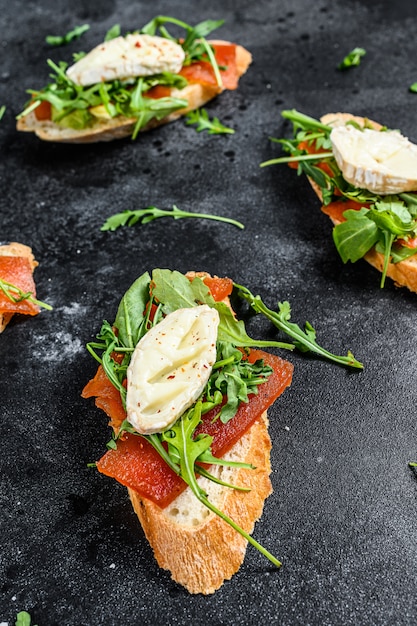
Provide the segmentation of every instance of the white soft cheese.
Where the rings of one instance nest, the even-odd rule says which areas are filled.
[[[417,146],[411,142],[397,131],[380,131],[369,129],[360,130],[351,125],[335,127],[331,132],[330,136],[333,152],[337,163],[345,179],[354,186],[368,190],[377,194],[393,194],[417,190]]]
[[[142,34],[130,34],[125,37],[118,37],[97,46],[67,70],[67,76],[78,85],[86,86],[105,81],[111,81],[117,79],[126,79],[141,76],[149,76],[165,72],[178,73],[183,65],[185,54],[183,48],[178,44],[170,40],[161,37]]]
[[[146,434],[160,432],[170,427],[186,409],[192,405],[200,396],[211,373],[216,357],[216,344],[219,313],[205,304],[191,308],[179,309],[171,313],[147,333],[138,343],[133,353],[127,372],[127,388],[126,407],[128,420],[139,433]]]

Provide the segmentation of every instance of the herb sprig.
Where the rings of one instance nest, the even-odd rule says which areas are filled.
[[[6,110],[6,106],[5,105],[1,105],[3,106],[0,106],[0,120],[2,119]]]
[[[146,224],[159,218],[169,217],[174,219],[193,218],[208,219],[230,224],[242,229],[245,227],[242,223],[234,219],[210,214],[184,211],[173,205],[172,210],[166,210],[151,206],[137,210],[126,210],[120,213],[115,214],[107,218],[100,231],[114,231],[123,226],[132,226],[138,223],[142,224]]]
[[[274,311],[268,308],[261,299],[259,295],[255,296],[246,287],[234,283],[240,297],[246,300],[255,312],[263,315],[268,319],[280,330],[292,338],[295,346],[302,352],[312,352],[322,357],[338,364],[359,369],[363,369],[363,364],[356,359],[350,350],[346,356],[339,356],[332,353],[320,346],[316,340],[316,331],[310,323],[306,321],[304,332],[297,324],[290,322],[291,314],[291,308],[288,301],[278,302],[278,310]]]
[[[345,70],[354,67],[359,66],[362,58],[366,55],[366,51],[364,48],[356,47],[347,55],[346,55],[338,66],[338,70]]]
[[[221,123],[218,117],[210,119],[207,111],[203,108],[191,111],[186,115],[186,125],[192,125],[197,124],[196,132],[201,132],[206,130],[210,134],[234,134],[234,129],[227,127]]]
[[[52,46],[61,46],[66,45],[75,40],[80,38],[82,34],[89,30],[90,26],[87,24],[76,26],[76,27],[62,36],[58,36],[50,35],[45,38],[46,43]]]
[[[324,206],[346,199],[356,202],[359,208],[346,210],[343,215],[345,220],[333,228],[333,240],[344,264],[349,261],[354,262],[364,257],[373,247],[384,256],[384,265],[381,276],[380,287],[384,286],[389,263],[397,263],[415,254],[417,249],[413,244],[417,237],[417,193],[412,192],[382,196],[364,189],[359,189],[346,181],[337,165],[331,147],[330,135],[332,128],[325,124],[293,109],[283,111],[282,116],[293,123],[293,139],[273,139],[291,156],[284,156],[261,163],[261,167],[285,163],[296,163],[298,175],[304,174],[317,184],[320,189]],[[372,127],[365,119],[365,127]],[[321,164],[326,164],[326,169],[320,168]],[[360,128],[354,121],[350,123]]]

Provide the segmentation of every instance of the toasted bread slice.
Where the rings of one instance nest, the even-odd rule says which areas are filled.
[[[387,272],[387,276],[391,278],[397,286],[407,287],[411,292],[417,292],[417,254],[398,263],[389,263]],[[382,125],[377,122],[361,117],[346,113],[330,113],[323,116],[320,121],[332,127],[343,125],[350,121],[354,121],[361,126],[372,127],[377,130],[381,129]],[[384,256],[373,248],[364,256],[366,261],[379,271],[382,272],[384,267]],[[308,179],[318,197],[322,202],[322,197],[321,190],[315,182],[310,179]],[[341,221],[331,218],[336,226]]]
[[[254,398],[254,422],[248,421],[248,429],[234,433],[244,432],[229,450],[221,453],[222,459],[246,464],[251,467],[229,466],[213,463],[208,470],[219,482],[212,481],[203,476],[196,477],[203,491],[207,496],[207,502],[202,502],[191,488],[182,483],[174,500],[165,499],[168,504],[157,504],[152,498],[151,491],[141,491],[150,495],[140,495],[142,481],[150,480],[144,474],[137,482],[135,477],[127,478],[125,463],[131,463],[130,467],[134,469],[135,463],[129,453],[122,452],[118,460],[113,457],[114,452],[108,451],[97,465],[99,471],[118,480],[127,487],[130,498],[159,566],[170,571],[173,580],[184,586],[190,593],[207,595],[213,593],[239,569],[245,557],[247,544],[252,542],[250,535],[262,513],[265,500],[272,493],[270,457],[271,441],[268,432],[267,408],[274,398],[278,397],[291,382],[292,366],[281,360],[284,367],[282,380],[275,382],[259,405]],[[104,410],[111,419],[110,424],[118,436],[125,414],[120,402],[121,415],[116,403],[108,402],[115,392],[109,392],[110,381],[105,384],[105,374],[99,370],[93,380],[88,383],[83,392],[83,397],[96,396],[96,405]],[[221,279],[216,294],[220,301],[231,307],[228,296],[230,279]],[[208,273],[191,271],[185,275],[192,281],[195,277],[212,278]],[[154,469],[158,484],[161,479],[157,464]],[[246,404],[243,413],[252,414]],[[244,530],[245,536],[240,535],[239,528]],[[242,489],[232,489],[231,484]],[[225,519],[233,520],[231,525]]]
[[[211,594],[238,571],[245,557],[247,541],[225,522],[199,502],[189,487],[166,508],[162,509],[149,500],[142,498],[129,488],[130,498],[159,566],[170,571],[173,579],[182,585],[192,594]],[[255,522],[261,516],[265,499],[272,493],[270,474],[270,456],[271,442],[269,437],[266,411],[224,457],[231,460],[252,463],[257,469],[229,468],[218,466],[209,470],[226,482],[250,488],[249,492],[239,491],[218,485],[204,478],[199,479],[207,492],[210,501],[249,533],[253,531]]]
[[[92,143],[102,141],[109,141],[130,136],[137,122],[137,118],[127,118],[120,116],[109,119],[98,119],[94,126],[79,130],[62,127],[49,120],[37,120],[35,113],[32,112],[26,116],[19,119],[17,123],[17,130],[27,132],[33,132],[41,139],[45,141],[72,143]],[[178,98],[185,98],[188,102],[188,106],[174,112],[160,120],[153,119],[141,129],[141,132],[149,130],[161,125],[174,121],[190,112],[199,108],[223,91],[221,87],[214,85],[206,85],[193,83],[180,90],[172,89],[171,96]],[[251,53],[239,44],[236,48],[236,65],[239,78],[247,71],[252,59]],[[210,43],[230,43],[219,40]]]
[[[34,269],[37,267],[38,263],[35,258],[30,247],[26,245],[20,243],[14,242],[4,245],[0,245],[0,256],[19,257],[26,258],[29,262],[30,267],[33,273]],[[15,313],[0,312],[0,333],[3,331]]]

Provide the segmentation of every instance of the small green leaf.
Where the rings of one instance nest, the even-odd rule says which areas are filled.
[[[412,84],[411,84],[409,88],[410,91],[414,93],[417,93],[417,82],[416,82]]]
[[[114,24],[107,32],[104,38],[105,42],[109,41],[118,37],[121,35],[121,31],[120,24]]]
[[[196,132],[207,130],[209,134],[232,134],[235,132],[234,129],[227,127],[221,123],[217,117],[210,119],[207,111],[203,108],[190,112],[186,116],[186,123],[189,125],[197,124]]]
[[[355,47],[349,54],[345,56],[341,63],[338,65],[338,69],[341,70],[347,69],[351,67],[357,66],[360,64],[361,60],[366,54],[366,50],[359,47]]]
[[[362,208],[359,210],[348,209],[344,214],[346,221],[336,225],[333,231],[333,238],[337,249],[344,263],[350,261],[353,263],[360,259],[375,245],[378,240],[378,228],[374,221],[367,218],[368,209]]]
[[[29,613],[25,611],[22,611],[18,613],[16,617],[15,626],[31,626],[31,617]]]
[[[136,279],[126,292],[120,302],[114,324],[118,331],[118,337],[121,343],[127,347],[134,348],[143,334],[145,319],[145,308],[149,299],[150,275],[146,272]]]
[[[6,110],[6,106],[4,105],[3,104],[0,108],[0,120],[2,119]]]
[[[64,35],[62,36],[56,36],[50,35],[45,38],[46,43],[53,46],[60,46],[69,44],[72,41],[80,38],[83,33],[89,30],[90,26],[87,24],[83,24],[85,25],[78,26]]]
[[[208,288],[200,278],[196,277],[191,281],[182,273],[165,269],[155,269],[152,274],[152,293],[156,300],[162,304],[163,313],[168,314],[180,308],[187,308],[196,306],[200,304],[206,304],[210,306],[214,306],[214,300]]]

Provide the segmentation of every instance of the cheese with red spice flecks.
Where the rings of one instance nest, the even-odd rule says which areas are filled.
[[[150,434],[160,432],[170,427],[200,396],[209,378],[216,359],[216,345],[219,316],[218,311],[206,305],[180,309],[169,314],[149,331],[138,343],[133,353],[127,372],[127,385],[126,408],[128,420],[140,434]]]
[[[165,72],[178,73],[182,67],[185,57],[184,49],[175,42],[165,38],[143,34],[130,34],[125,37],[120,36],[97,46],[68,69],[67,76],[78,85],[87,86],[102,82],[144,76],[151,76]]]

